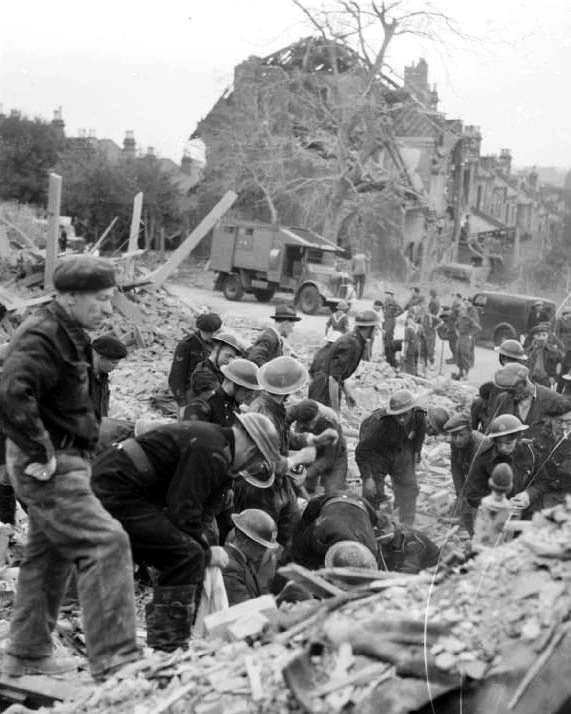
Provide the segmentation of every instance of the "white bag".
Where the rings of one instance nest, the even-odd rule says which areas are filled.
[[[199,637],[205,637],[204,618],[208,615],[229,608],[228,600],[221,569],[217,567],[208,566],[205,571],[201,597],[193,630],[193,635]]]

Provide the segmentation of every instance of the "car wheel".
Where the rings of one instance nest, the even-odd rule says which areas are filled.
[[[512,326],[508,324],[504,324],[496,327],[494,331],[494,342],[495,346],[500,346],[502,342],[508,339],[518,339],[518,336],[515,330]]]
[[[230,274],[225,277],[223,289],[224,295],[228,300],[239,301],[243,296],[244,292],[239,275],[235,274]]]
[[[306,285],[299,293],[297,301],[302,312],[306,314],[314,314],[318,311],[322,304],[322,299],[317,289],[311,285]]]

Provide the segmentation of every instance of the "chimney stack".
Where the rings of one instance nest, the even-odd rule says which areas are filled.
[[[131,130],[127,130],[123,143],[123,152],[126,157],[130,158],[134,158],[136,153],[136,144],[134,136],[134,132]]]

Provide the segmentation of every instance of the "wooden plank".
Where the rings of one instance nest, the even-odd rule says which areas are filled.
[[[270,595],[264,595],[257,598],[246,601],[233,606],[227,609],[207,615],[204,619],[204,625],[206,633],[210,637],[221,637],[225,634],[227,627],[243,617],[253,613],[262,613],[271,619],[272,613],[276,613],[277,609],[274,597]]]
[[[167,262],[148,275],[156,286],[162,285],[179,266],[208,232],[212,229],[219,219],[227,212],[237,199],[237,195],[232,191],[228,191],[225,195],[209,213],[189,235],[171,256]]]
[[[141,220],[143,201],[143,193],[140,192],[135,195],[133,203],[133,210],[130,229],[128,247],[128,253],[134,253],[138,248],[138,240]],[[128,258],[125,269],[125,276],[127,280],[132,280],[134,277],[134,268],[135,264],[133,258]]]
[[[19,241],[21,246],[27,249],[38,257],[44,258],[43,254],[31,239],[17,226],[13,224],[7,219],[4,216],[0,215],[0,220],[7,226],[17,233],[21,240]],[[15,240],[14,242],[19,242]]]
[[[300,585],[313,594],[319,597],[332,597],[343,594],[343,589],[331,584],[324,579],[313,572],[302,566],[294,563],[290,563],[280,568],[277,573],[288,580],[292,580]]]
[[[89,251],[92,255],[93,254],[97,253],[102,244],[105,240],[113,228],[118,219],[117,215],[107,227],[103,233],[97,241],[92,247]]]
[[[46,248],[46,259],[44,271],[44,286],[45,290],[50,290],[53,286],[53,274],[58,251],[58,243],[60,228],[59,224],[61,201],[62,177],[54,173],[50,173],[49,178],[48,203],[48,228]]]
[[[144,324],[145,319],[143,314],[138,306],[127,298],[119,291],[115,291],[112,300],[113,307],[125,317],[137,324]]]
[[[0,675],[0,699],[7,699],[11,701],[29,703],[35,707],[42,706],[50,706],[57,702],[72,698],[77,691],[77,687],[65,681],[42,675],[28,675],[16,678]]]

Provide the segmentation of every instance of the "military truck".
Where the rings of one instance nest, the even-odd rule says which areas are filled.
[[[339,259],[343,251],[334,243],[308,229],[293,228],[250,221],[235,220],[222,222],[213,231],[209,268],[217,273],[213,289],[222,291],[227,299],[237,301],[246,293],[252,294],[261,302],[269,301],[278,290],[293,293],[296,305],[306,314],[313,314],[323,306],[334,308],[340,300],[347,297],[346,292],[350,279],[347,273],[340,269]]]

